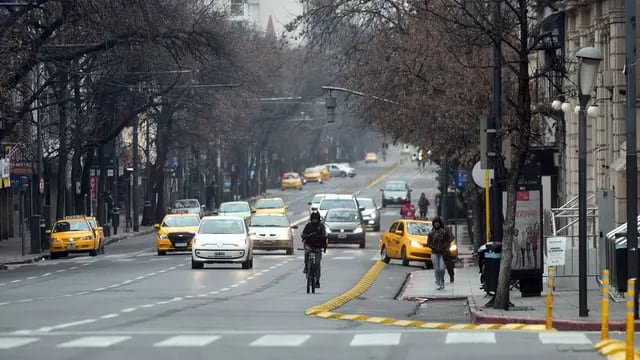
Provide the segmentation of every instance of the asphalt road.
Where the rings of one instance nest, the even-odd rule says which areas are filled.
[[[203,270],[190,270],[188,253],[156,257],[154,235],[137,236],[108,246],[105,254],[94,258],[79,256],[16,267],[0,272],[0,360],[45,359],[201,359],[220,358],[241,359],[347,359],[448,359],[458,357],[489,359],[512,357],[562,359],[597,359],[596,353],[584,352],[595,338],[590,334],[568,334],[557,345],[558,334],[542,335],[535,333],[407,330],[374,324],[322,319],[304,316],[304,310],[340,294],[355,284],[377,258],[378,233],[368,233],[366,249],[349,246],[330,248],[323,261],[322,288],[314,295],[306,295],[301,250],[290,256],[279,253],[258,253],[252,270],[243,270],[236,266],[208,266]],[[357,164],[359,174],[354,178],[334,179],[324,184],[308,184],[303,191],[272,191],[273,195],[282,196],[289,205],[290,219],[294,221],[305,218],[308,210],[307,203],[315,193],[363,189],[362,194],[380,198],[379,185],[365,189],[368,182],[385,172],[400,156],[394,153],[384,164]],[[425,188],[436,184],[432,173],[419,174],[409,162],[398,169],[388,178],[426,181]],[[383,211],[383,230],[397,217],[398,208]],[[393,301],[384,301],[380,306],[395,307]]]

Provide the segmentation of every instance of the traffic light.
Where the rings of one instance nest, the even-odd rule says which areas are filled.
[[[336,98],[331,96],[329,96],[325,99],[325,103],[327,111],[327,122],[330,123],[335,123],[335,109],[337,105]]]

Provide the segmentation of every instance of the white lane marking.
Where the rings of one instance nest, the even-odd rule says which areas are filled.
[[[143,276],[138,276],[138,278],[137,276],[135,280],[140,280],[146,278]]]
[[[219,293],[219,291],[213,291],[209,292],[209,294],[214,295]]]
[[[495,332],[470,332],[448,332],[445,340],[445,344],[496,344]]]
[[[195,296],[189,295],[184,296],[185,299],[190,299],[194,297]]]
[[[90,293],[87,291],[82,291],[84,292],[79,292],[75,294],[77,295],[84,295]]]
[[[24,303],[33,301],[33,299],[29,298],[28,299],[24,299],[16,301],[16,303]]]
[[[72,267],[71,266],[70,270],[74,270],[79,268],[76,266]]]
[[[260,272],[258,273],[257,273],[253,276],[257,277],[262,275],[264,273]]]
[[[40,275],[43,277],[44,277],[48,276],[52,274],[53,273],[49,272],[44,274]]]
[[[251,276],[247,278],[247,280],[251,280],[255,278],[255,276]]]
[[[355,334],[350,342],[350,346],[356,347],[357,346],[395,346],[399,345],[401,338],[401,333],[376,333],[372,334]]]
[[[92,291],[102,291],[106,289],[104,288],[97,288]]]
[[[69,297],[73,296],[73,294],[65,294],[65,297]]]
[[[208,345],[213,342],[219,339],[220,336],[194,335],[178,335],[164,340],[153,345],[155,347],[202,347]]]
[[[304,256],[298,256],[297,259],[299,260],[303,260],[304,258]]]
[[[169,303],[169,301],[159,301],[155,303],[158,305],[164,305]]]
[[[229,288],[223,288],[218,291],[227,291],[231,289]]]
[[[234,288],[239,286],[239,284],[233,284],[229,287]]]
[[[106,258],[115,258],[124,257],[128,255],[126,254],[113,254],[111,255],[107,255]]]
[[[539,339],[542,344],[552,344],[575,345],[590,345],[593,343],[588,339],[584,333],[578,332],[558,332],[556,333],[539,333]]]
[[[64,272],[67,270],[65,269],[60,269],[55,271],[58,273]]]
[[[198,297],[205,297],[209,294],[199,294]]]
[[[131,338],[131,336],[86,336],[61,344],[56,347],[61,348],[105,348],[118,343],[122,342]]]
[[[171,266],[173,267],[169,267],[168,270],[173,270],[177,268],[176,266]]]
[[[124,281],[120,284],[128,284],[132,282],[132,280],[127,280],[125,281]]]
[[[151,272],[153,273],[146,274],[146,276],[152,276],[156,275],[156,272]]]
[[[62,324],[49,327],[42,327],[37,330],[37,331],[44,332],[48,332],[52,330],[61,329],[62,329],[79,325],[82,325],[92,323],[96,321],[96,319],[87,319],[83,320],[67,323]]]
[[[22,281],[23,280],[17,279],[19,280],[14,280],[10,282],[12,283],[18,283]]]
[[[356,254],[362,252],[358,250],[345,250],[344,249],[343,254]]]
[[[26,338],[21,338],[3,337],[5,338],[0,338],[0,349],[10,349],[18,347],[32,343],[39,340],[38,338],[32,338],[24,337]]]
[[[250,343],[250,347],[296,347],[301,345],[311,337],[311,335],[300,335],[284,334],[282,335],[265,335]]]
[[[7,284],[5,283],[0,283],[0,286],[4,286]]]
[[[355,257],[345,256],[337,256],[339,257],[334,257],[331,259],[336,260],[353,260],[354,258]]]
[[[112,314],[108,314],[100,316],[101,319],[107,319],[114,318],[120,315],[116,313],[110,313]]]
[[[112,284],[114,285],[107,286],[107,288],[112,288],[120,286],[117,284]]]
[[[242,280],[237,283],[239,284],[243,284],[247,283],[247,280]]]
[[[156,304],[146,304],[141,306],[143,308],[149,308],[154,306]]]
[[[0,306],[3,306],[9,304],[9,302],[0,302]]]
[[[27,280],[32,280],[38,278],[35,276],[30,276],[32,277],[28,277]]]
[[[171,301],[179,301],[183,300],[183,297],[175,297],[170,300]]]
[[[127,308],[122,310],[121,311],[121,312],[126,313],[132,312],[136,310],[136,308]]]

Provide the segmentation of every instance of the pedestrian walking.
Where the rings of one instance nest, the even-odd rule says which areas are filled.
[[[422,192],[418,201],[419,212],[420,214],[420,219],[425,220],[427,219],[428,209],[430,203],[424,192]]]
[[[432,223],[434,227],[429,235],[429,240],[428,245],[431,249],[431,259],[433,264],[435,275],[436,284],[438,285],[438,290],[444,289],[444,275],[446,267],[444,255],[449,251],[451,240],[451,235],[446,229],[443,222],[440,217],[435,217]]]

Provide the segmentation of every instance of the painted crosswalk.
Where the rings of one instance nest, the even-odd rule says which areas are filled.
[[[50,333],[45,336],[0,336],[0,354],[9,351],[16,351],[21,348],[54,348],[60,350],[78,348],[109,348],[116,347],[139,348],[201,348],[209,346],[222,346],[265,348],[288,348],[331,343],[334,347],[393,347],[408,343],[428,343],[436,345],[445,345],[458,346],[462,344],[472,344],[476,346],[502,344],[525,341],[550,346],[564,345],[579,346],[590,346],[598,339],[589,337],[583,332],[543,332],[539,333],[529,332],[452,331],[438,332],[415,331],[383,332],[353,332],[337,331],[332,333],[279,333],[249,333],[245,334],[233,333],[194,333],[173,335],[156,333],[137,333],[116,335],[112,332],[106,335],[88,334],[84,336],[80,333],[76,335]]]

